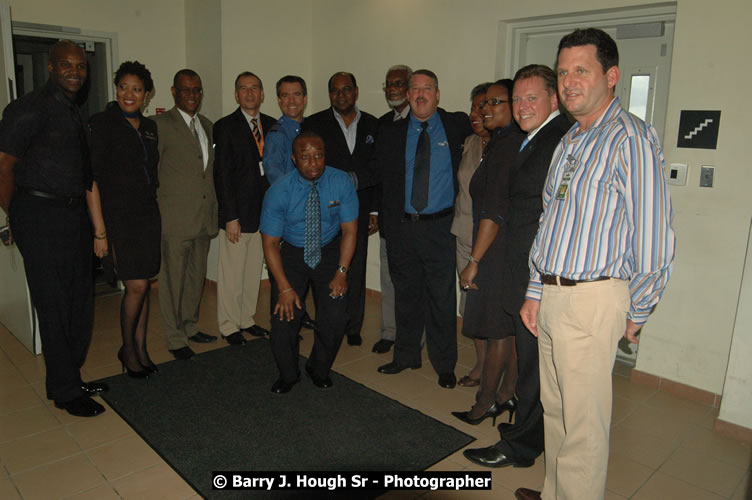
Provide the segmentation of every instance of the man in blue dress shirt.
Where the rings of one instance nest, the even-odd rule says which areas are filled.
[[[296,169],[275,182],[267,192],[263,204],[260,229],[266,261],[271,275],[273,313],[271,319],[271,335],[272,349],[280,374],[271,391],[277,393],[287,393],[298,382],[300,375],[298,364],[298,332],[304,312],[302,299],[310,281],[316,300],[316,315],[318,326],[312,351],[305,369],[315,385],[323,389],[332,386],[329,372],[343,338],[347,320],[345,295],[348,287],[347,273],[356,245],[358,210],[358,198],[349,175],[343,171],[325,166],[325,148],[322,138],[313,131],[303,131],[293,142],[292,160]]]
[[[263,165],[268,181],[273,184],[290,172],[296,169],[292,161],[292,143],[300,132],[304,113],[307,103],[307,88],[305,80],[298,76],[288,75],[281,78],[276,85],[276,91],[280,108],[283,114],[274,126],[269,131],[265,139]]]

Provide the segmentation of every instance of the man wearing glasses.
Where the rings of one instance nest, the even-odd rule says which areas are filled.
[[[369,233],[379,229],[380,235],[380,277],[382,310],[381,339],[373,346],[372,351],[376,353],[386,353],[392,348],[396,334],[396,327],[394,297],[394,289],[389,271],[386,246],[386,241],[378,225],[378,217],[377,212],[372,214],[369,226]],[[395,65],[388,69],[383,87],[385,98],[391,110],[379,118],[379,127],[408,117],[410,109],[408,104],[407,93],[408,82],[412,74],[412,69],[405,65]]]
[[[366,267],[368,238],[369,234],[369,215],[373,208],[375,185],[360,189],[358,185],[358,175],[368,168],[368,162],[373,152],[378,121],[374,116],[359,110],[356,104],[359,94],[355,76],[346,72],[337,72],[327,81],[331,107],[308,117],[303,124],[303,130],[312,130],[322,137],[327,149],[326,157],[328,166],[347,172],[351,178],[357,191],[359,202],[359,211],[357,231],[357,244],[348,274],[350,282],[346,300],[348,321],[345,332],[349,345],[360,345],[362,341],[361,332],[365,309]]]
[[[194,70],[184,69],[176,73],[171,91],[176,105],[168,111],[153,118],[158,126],[160,164],[158,199],[162,221],[161,264],[159,279],[159,291],[160,307],[165,324],[168,348],[175,358],[183,360],[191,357],[195,354],[188,345],[188,340],[200,343],[215,342],[217,337],[199,331],[197,324],[206,271],[210,241],[218,232],[217,204],[213,179],[213,152],[212,122],[198,113],[203,95],[201,79]]]

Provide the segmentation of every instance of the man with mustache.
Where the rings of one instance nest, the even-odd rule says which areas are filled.
[[[357,102],[359,92],[354,74],[339,71],[330,77],[328,84],[330,107],[307,118],[303,125],[303,130],[313,130],[321,136],[327,148],[326,155],[328,166],[347,172],[353,180],[358,193],[359,205],[357,244],[348,274],[349,280],[349,289],[346,297],[348,321],[345,333],[349,345],[362,345],[361,331],[365,310],[366,268],[370,212],[373,207],[373,198],[376,190],[374,186],[358,189],[358,174],[368,168],[368,162],[373,152],[378,121],[374,116],[358,109]]]
[[[670,198],[663,172],[664,160],[656,130],[625,110],[613,93],[620,76],[617,45],[606,32],[591,28],[572,32],[560,40],[556,65],[559,100],[577,122],[563,137],[555,151],[543,193],[543,212],[530,253],[530,280],[520,314],[527,329],[539,339],[541,402],[544,409],[545,456],[546,472],[542,493],[520,487],[515,493],[518,499],[602,499],[605,492],[612,404],[612,373],[618,343],[622,336],[636,344],[638,332],[661,297],[670,276],[675,244]]]
[[[395,374],[409,368],[416,369],[421,366],[421,336],[425,327],[429,359],[439,376],[438,382],[441,387],[452,388],[457,384],[454,370],[457,360],[456,315],[455,239],[450,230],[454,212],[454,201],[457,190],[456,175],[465,138],[472,133],[468,116],[461,112],[449,113],[438,107],[440,95],[437,76],[431,71],[424,69],[413,72],[408,85],[408,98],[411,110],[409,118],[388,125],[380,129],[371,169],[380,169],[382,187],[380,223],[386,238],[390,272],[394,283],[397,331],[393,361],[378,368],[380,373]]]
[[[382,310],[381,339],[372,347],[372,352],[379,353],[386,353],[392,348],[396,334],[395,306],[394,289],[389,270],[385,238],[378,223],[378,212],[373,212],[369,221],[369,234],[378,229],[380,233],[380,277]],[[405,65],[395,65],[388,69],[383,87],[386,100],[390,110],[379,118],[379,127],[406,118],[409,114],[410,109],[408,104],[407,93],[408,82],[412,74],[412,69]],[[378,189],[382,189],[379,184]]]
[[[104,412],[104,407],[90,398],[108,389],[105,384],[82,382],[80,373],[91,339],[93,313],[92,266],[93,243],[91,227],[84,204],[86,190],[93,186],[84,118],[78,106],[79,92],[86,81],[88,68],[85,52],[71,40],[58,41],[51,49],[48,58],[49,80],[43,87],[11,103],[5,108],[0,126],[0,205],[9,216],[8,221],[23,258],[28,286],[38,319],[46,370],[46,393],[56,406],[75,416],[90,417]],[[104,239],[103,232],[93,236]]]

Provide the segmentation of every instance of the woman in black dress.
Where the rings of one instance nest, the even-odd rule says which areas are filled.
[[[517,374],[514,327],[509,316],[502,308],[502,288],[504,284],[502,270],[507,242],[505,221],[508,217],[509,201],[509,173],[524,136],[512,119],[511,99],[513,80],[505,79],[497,82],[488,89],[481,108],[485,127],[491,131],[491,139],[470,182],[470,192],[473,204],[473,244],[470,260],[460,276],[460,285],[467,293],[462,332],[486,341],[486,350],[479,390],[476,396],[476,402],[470,411],[452,413],[458,418],[473,425],[489,417],[495,418],[507,410],[511,419],[516,407],[514,395]],[[498,386],[503,373],[503,383]]]
[[[145,377],[156,369],[147,352],[146,339],[149,305],[150,279],[158,273],[160,265],[161,221],[156,199],[158,154],[156,124],[141,114],[141,109],[147,96],[153,88],[153,82],[149,71],[141,63],[127,61],[122,64],[115,74],[117,100],[109,104],[104,112],[94,115],[91,119],[90,149],[94,183],[87,195],[95,231],[94,252],[101,257],[111,252],[118,275],[125,287],[120,312],[120,321],[123,344],[118,354],[124,369],[132,377]]]

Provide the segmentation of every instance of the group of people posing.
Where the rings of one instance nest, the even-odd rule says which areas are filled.
[[[301,378],[298,356],[301,325],[314,328],[315,340],[305,370],[316,387],[331,388],[330,369],[345,336],[351,345],[361,344],[368,236],[378,231],[381,237],[382,333],[372,350],[384,354],[394,348],[392,361],[377,369],[387,375],[421,367],[423,344],[441,387],[478,386],[476,400],[471,409],[452,413],[472,426],[507,413],[510,421],[499,425],[501,440],[490,447],[464,450],[468,460],[486,467],[528,467],[546,449],[546,475],[543,492],[518,488],[517,499],[602,498],[605,490],[611,403],[611,374],[620,337],[633,341],[666,287],[674,254],[671,202],[662,171],[664,160],[654,129],[624,110],[613,91],[619,79],[617,44],[602,30],[586,29],[567,34],[560,42],[554,69],[534,63],[518,70],[514,78],[479,84],[470,91],[470,115],[440,109],[439,81],[433,71],[398,65],[388,69],[383,87],[390,111],[378,118],[358,109],[356,76],[342,71],[328,79],[330,107],[304,119],[308,90],[302,77],[285,75],[275,88],[282,116],[278,121],[260,112],[265,90],[259,76],[243,71],[234,82],[237,110],[213,124],[199,113],[203,92],[200,76],[187,68],[176,73],[171,90],[176,107],[149,119],[140,114],[153,83],[149,71],[139,62],[124,62],[115,74],[116,100],[86,124],[76,103],[87,71],[85,54],[74,42],[58,42],[49,54],[50,81],[44,87],[8,105],[0,125],[0,202],[24,259],[31,296],[38,313],[46,365],[48,398],[74,415],[93,416],[105,410],[89,396],[108,389],[104,384],[82,382],[79,372],[91,337],[91,252],[112,260],[125,289],[121,306],[122,347],[117,355],[129,376],[143,378],[157,371],[146,349],[150,278],[159,275],[159,299],[170,351],[177,360],[194,356],[188,343],[217,341],[196,327],[211,238],[219,237],[217,311],[220,334],[233,346],[246,343],[245,335],[268,335],[254,320],[263,260],[267,263],[271,284],[271,345],[280,375],[270,389],[279,395],[291,391]],[[457,275],[461,289],[462,334],[474,339],[477,365],[457,382]],[[309,290],[315,302],[315,320],[307,316],[304,304]]]

